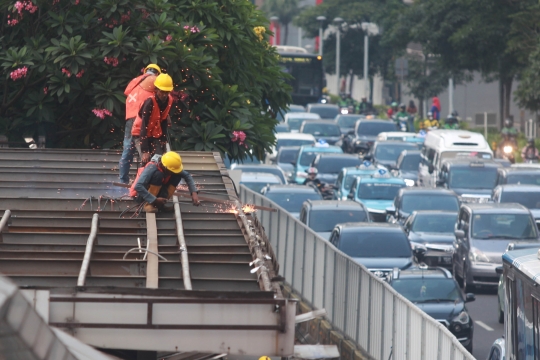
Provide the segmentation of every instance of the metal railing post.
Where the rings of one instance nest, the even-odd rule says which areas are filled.
[[[180,207],[179,200],[177,196],[173,196],[174,207],[177,236],[179,243],[180,258],[181,262],[182,270],[182,277],[185,290],[192,290],[192,285],[190,275],[190,271],[188,254],[187,245],[185,239],[182,220]]]
[[[85,284],[88,269],[93,251],[93,247],[95,238],[96,238],[99,226],[99,217],[98,213],[94,213],[92,218],[91,231],[87,241],[85,252],[83,260],[79,274],[77,282],[77,286],[84,286]]]
[[[5,210],[3,215],[0,221],[0,233],[1,233],[8,222],[10,218],[11,214],[11,211],[9,210]]]

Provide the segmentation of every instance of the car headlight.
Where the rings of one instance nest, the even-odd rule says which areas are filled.
[[[455,322],[463,324],[468,324],[470,320],[468,313],[466,311],[462,311],[460,314],[453,318],[453,322]]]
[[[363,142],[360,140],[356,140],[355,143],[357,145],[361,144]]]
[[[490,261],[489,259],[484,253],[477,249],[473,247],[472,247],[469,253],[469,260],[472,262],[476,262],[489,263]]]
[[[415,181],[411,179],[404,179],[405,184],[410,187],[416,186],[415,185]]]
[[[341,114],[348,114],[348,109],[341,109]]]
[[[302,171],[298,171],[297,173],[296,171],[296,177],[301,178],[307,178],[308,174],[307,173]]]
[[[513,147],[508,145],[503,147],[503,151],[505,154],[509,154],[513,152]]]

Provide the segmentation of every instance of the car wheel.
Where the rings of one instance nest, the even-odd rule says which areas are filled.
[[[475,286],[472,284],[470,282],[468,278],[469,277],[467,269],[467,265],[465,263],[463,270],[463,286],[464,290],[466,293],[475,291]]]
[[[452,272],[455,279],[460,287],[463,287],[463,278],[459,277],[458,274],[455,263],[453,261],[452,268]]]
[[[504,324],[504,312],[501,308],[500,303],[497,298],[498,306],[498,321],[500,324]]]

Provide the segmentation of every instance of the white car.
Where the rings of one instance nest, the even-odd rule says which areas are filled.
[[[272,164],[275,163],[277,153],[280,147],[285,146],[294,146],[313,145],[317,142],[315,138],[312,134],[300,133],[276,133],[276,145],[272,147],[272,151],[267,154],[265,162],[268,164]]]
[[[291,132],[298,132],[304,120],[319,120],[321,119],[320,115],[315,113],[299,112],[295,112],[293,113],[287,113],[284,118],[284,123],[288,125]]]
[[[381,132],[377,137],[377,141],[398,140],[403,140],[404,138],[413,137],[417,137],[417,134],[412,132]]]
[[[244,172],[242,172],[241,177],[240,184],[244,185],[250,189],[258,193],[265,187],[268,185],[282,185],[283,181],[276,175],[268,173]]]

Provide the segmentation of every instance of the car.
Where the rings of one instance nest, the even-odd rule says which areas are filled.
[[[466,158],[459,158],[448,160],[443,162],[436,183],[437,186],[453,190],[460,198],[461,202],[486,202],[490,199],[497,180],[498,170],[502,165],[499,163],[489,160],[485,160]]]
[[[354,130],[355,125],[357,120],[365,118],[365,116],[364,115],[354,114],[338,114],[334,120],[334,121],[340,128],[341,133],[344,135],[353,130]]]
[[[478,133],[462,130],[445,130],[430,130],[426,135],[422,149],[422,160],[419,166],[419,175],[418,182],[419,186],[432,187],[436,187],[436,182],[439,177],[439,172],[444,161],[456,158],[462,158],[493,159],[493,152],[483,135]]]
[[[276,119],[279,121],[283,121],[286,114],[289,113],[301,112],[305,112],[306,110],[304,106],[300,105],[291,104],[289,107],[287,111],[278,111]]]
[[[363,161],[361,165],[354,167],[346,167],[342,169],[338,175],[335,186],[334,195],[334,200],[346,200],[350,190],[352,184],[357,177],[370,176],[377,172],[380,168],[367,161]]]
[[[242,172],[255,173],[267,173],[272,174],[278,176],[283,184],[287,184],[287,179],[285,174],[283,170],[279,166],[275,165],[262,165],[264,164],[257,165],[235,164],[231,164],[231,170],[241,170]]]
[[[461,205],[459,212],[455,235],[453,263],[453,273],[456,279],[466,291],[473,291],[477,285],[496,286],[499,278],[495,268],[502,265],[502,255],[509,247],[512,242],[511,248],[521,244],[528,246],[540,246],[540,241],[537,228],[534,219],[529,211],[524,206],[514,203],[493,203],[487,204],[467,203]]]
[[[303,205],[299,218],[300,221],[305,224],[322,237],[327,240],[329,239],[333,229],[338,223],[355,222],[370,222],[369,215],[367,208],[363,205],[356,202],[348,201],[316,200],[307,200]]]
[[[298,153],[300,146],[284,146],[279,149],[276,158],[276,164],[284,171],[287,178],[289,182],[294,181],[294,169],[296,164]]]
[[[404,180],[407,186],[414,186],[417,184],[418,176],[418,167],[421,160],[421,154],[419,150],[403,150],[399,156],[395,168],[392,172],[394,176],[400,178]]]
[[[418,247],[424,249],[425,253],[420,260],[429,266],[440,266],[452,271],[453,249],[453,243],[455,239],[454,232],[454,228],[457,221],[457,212],[447,211],[414,211],[405,222],[403,227],[413,248]]]
[[[465,303],[475,301],[475,295],[472,293],[467,293],[464,298],[458,285],[451,275],[446,269],[436,267],[420,266],[412,267],[405,270],[396,269],[391,275],[388,282],[395,290],[410,301],[427,314],[446,327],[470,353],[473,349],[473,342],[474,324]]]
[[[426,210],[431,211],[451,211],[458,212],[460,204],[458,197],[453,191],[444,189],[429,189],[414,187],[401,188],[394,200],[393,206],[387,208],[387,221],[393,223],[403,224],[414,211]]]
[[[518,203],[529,209],[535,219],[537,226],[540,226],[540,186],[536,185],[501,185],[496,187],[493,192],[492,199],[494,203]]]
[[[300,147],[298,153],[296,165],[294,171],[295,175],[295,182],[299,184],[303,184],[307,177],[306,171],[311,165],[313,161],[318,154],[325,153],[343,153],[342,149],[336,146],[311,146],[305,145]]]
[[[257,158],[256,156],[252,155],[251,157],[247,156],[245,159],[241,160],[235,159],[231,161],[227,156],[223,158],[224,165],[225,165],[227,169],[230,169],[233,164],[248,164],[252,165],[257,164],[262,164],[262,161]]]
[[[506,351],[505,344],[505,338],[499,338],[495,340],[490,349],[487,360],[505,360],[506,356],[505,351]]]
[[[399,141],[376,141],[373,145],[370,150],[364,158],[365,159],[373,162],[377,165],[381,165],[385,167],[389,170],[395,169],[399,157],[404,150],[418,150],[418,148],[415,144]]]
[[[317,114],[310,113],[304,112],[296,112],[294,113],[287,113],[284,118],[284,124],[288,125],[292,133],[293,132],[298,132],[303,121],[308,120],[319,120],[322,118]]]
[[[383,132],[389,132],[396,131],[397,127],[393,121],[385,120],[373,120],[361,119],[356,122],[354,130],[351,131],[344,136],[341,143],[342,149],[347,153],[367,153],[376,140],[378,135]]]
[[[521,168],[511,167],[509,168],[499,168],[498,171],[497,185],[511,184],[528,185],[540,185],[540,168]]]
[[[339,112],[339,108],[337,105],[329,104],[323,104],[315,103],[313,104],[308,104],[307,108],[307,112],[310,113],[317,114],[319,115],[321,119],[332,120],[334,120],[336,116],[341,112]]]
[[[318,171],[317,177],[321,182],[332,185],[336,184],[336,181],[341,170],[346,167],[358,166],[363,162],[357,155],[349,154],[323,153],[316,156],[312,163],[312,167],[316,168]]]
[[[256,192],[260,192],[264,187],[270,184],[283,184],[283,183],[280,177],[276,175],[268,173],[248,172],[242,172],[241,177],[240,184],[244,185],[250,189]]]
[[[394,268],[405,269],[413,265],[413,253],[407,237],[400,226],[392,224],[381,223],[377,223],[355,222],[357,223],[344,223],[336,225],[330,237],[330,243],[350,257],[355,261],[363,265],[376,276],[382,279],[386,279]]]
[[[277,133],[276,136],[276,144],[272,148],[272,149],[266,156],[265,162],[268,164],[274,164],[277,153],[282,146],[294,146],[311,145],[315,145],[316,141],[315,137],[311,134],[289,133]]]
[[[354,180],[349,193],[348,199],[362,203],[368,208],[372,221],[379,222],[385,222],[387,218],[387,214],[386,210],[393,202],[400,189],[407,187],[403,179],[391,177],[386,170],[380,170],[371,176],[358,177]]]
[[[317,141],[324,140],[327,144],[333,145],[340,140],[341,136],[341,132],[339,127],[335,123],[327,121],[319,120],[305,120],[302,124],[299,130],[300,133],[310,134],[314,136]]]
[[[270,200],[274,202],[295,217],[298,218],[304,202],[308,200],[322,200],[322,196],[317,190],[309,186],[297,185],[288,184],[290,185],[271,185],[264,187],[261,191],[262,194]]]
[[[288,125],[283,123],[278,123],[274,128],[274,132],[277,133],[289,133],[290,131],[290,129]]]

